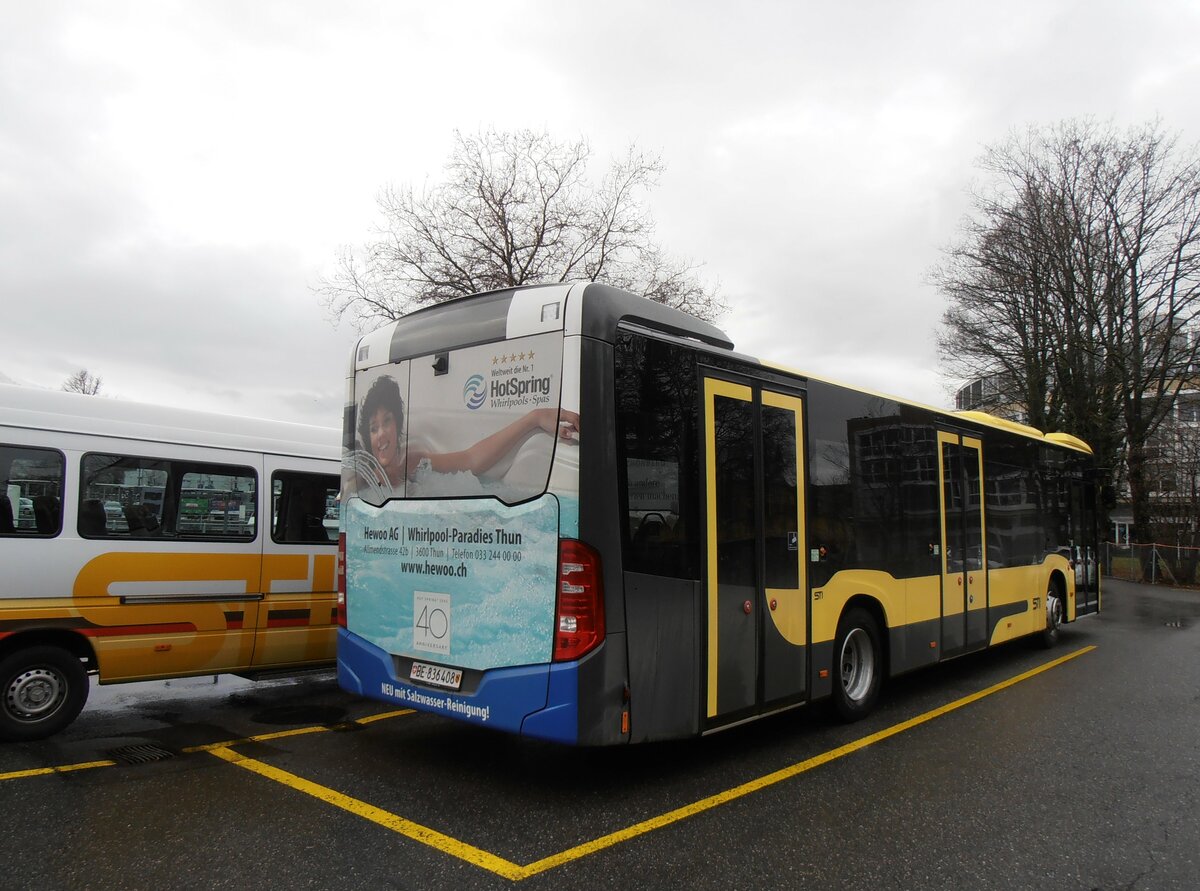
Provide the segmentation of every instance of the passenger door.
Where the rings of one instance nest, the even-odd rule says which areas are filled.
[[[941,429],[938,433],[940,460],[940,500],[942,520],[942,655],[947,656],[983,647],[988,643],[988,578],[983,490],[982,443],[980,439]]]
[[[703,374],[706,516],[707,669],[705,715],[708,726],[721,724],[802,698],[806,690],[808,611],[804,524],[803,394],[757,380],[709,371]]]
[[[262,527],[263,554],[261,590],[264,598],[259,608],[252,665],[257,669],[328,662],[336,657],[336,500],[341,479],[328,472],[328,463],[267,455],[265,464]]]

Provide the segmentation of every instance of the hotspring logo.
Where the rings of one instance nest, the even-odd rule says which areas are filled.
[[[469,377],[464,386],[463,396],[466,406],[470,409],[474,410],[482,407],[487,397],[487,388],[483,376],[478,373]]]

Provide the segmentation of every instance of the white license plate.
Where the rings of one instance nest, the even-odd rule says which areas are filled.
[[[458,690],[461,686],[462,674],[460,670],[413,661],[410,671],[410,679],[437,686]]]

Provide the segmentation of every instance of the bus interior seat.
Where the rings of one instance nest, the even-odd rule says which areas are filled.
[[[60,502],[57,497],[50,495],[43,495],[33,498],[33,504],[36,528],[39,534],[54,534],[57,530],[61,513]]]
[[[161,522],[158,516],[150,505],[144,504],[139,504],[136,507],[141,517],[144,528],[147,534],[154,535],[158,535],[161,531]]]
[[[149,507],[143,504],[135,504],[133,505],[123,505],[122,510],[125,517],[130,535],[143,536],[158,534],[160,525],[158,518]]]
[[[14,521],[11,502],[7,494],[0,494],[0,534],[11,534],[16,532]]]
[[[644,546],[653,541],[662,539],[665,533],[669,533],[670,529],[662,513],[652,512],[642,517],[638,525],[633,538],[635,546]]]
[[[78,523],[80,534],[91,537],[106,536],[108,532],[105,510],[101,502],[97,499],[86,499],[81,502]]]

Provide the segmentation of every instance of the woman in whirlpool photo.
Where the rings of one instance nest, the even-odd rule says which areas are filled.
[[[568,443],[577,443],[579,438],[579,415],[566,409],[546,408],[533,409],[506,426],[462,450],[440,453],[407,445],[404,434],[405,409],[399,386],[395,379],[387,375],[379,377],[371,386],[360,407],[358,415],[358,437],[363,447],[369,451],[369,460],[359,462],[359,475],[369,484],[386,490],[401,487],[406,479],[412,479],[422,466],[439,473],[469,472],[481,477],[511,455],[532,436],[543,433]]]

